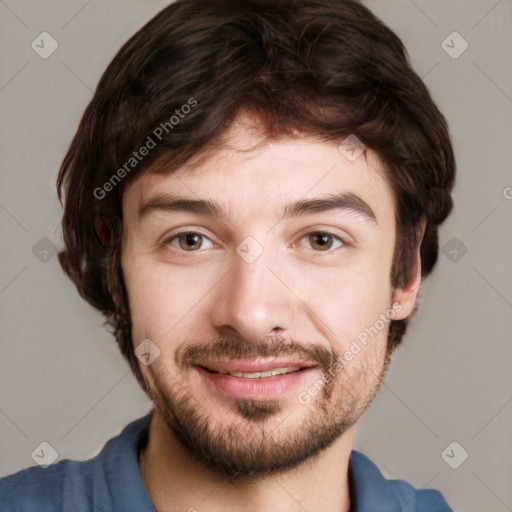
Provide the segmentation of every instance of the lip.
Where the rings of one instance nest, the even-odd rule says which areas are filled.
[[[226,395],[232,398],[247,399],[271,400],[280,398],[295,389],[306,389],[311,381],[311,374],[319,369],[317,366],[302,367],[300,370],[285,374],[262,378],[252,378],[236,377],[217,373],[213,373],[200,366],[195,366],[199,375],[206,383],[209,387]],[[267,371],[273,368],[283,367],[281,361],[278,365],[270,366],[267,364],[263,366],[261,364],[243,367],[249,372]],[[229,370],[232,371],[243,371],[241,370]]]
[[[205,368],[214,372],[221,373],[240,372],[249,373],[270,371],[274,369],[281,368],[306,369],[316,366],[312,363],[295,359],[285,359],[268,358],[264,359],[234,359],[214,361],[198,365],[197,366]]]

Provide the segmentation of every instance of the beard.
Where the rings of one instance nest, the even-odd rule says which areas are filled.
[[[161,414],[169,430],[197,462],[231,478],[243,479],[248,477],[261,479],[272,477],[314,460],[350,427],[354,425],[373,399],[380,386],[390,361],[389,349],[385,354],[374,354],[374,347],[366,347],[372,354],[355,367],[347,364],[333,374],[332,365],[341,359],[339,353],[320,347],[274,338],[264,344],[247,343],[233,337],[221,337],[214,343],[185,344],[176,354],[176,376],[158,367],[150,368],[152,384],[145,382],[150,397]],[[290,355],[296,356],[319,365],[323,376],[330,374],[332,378],[323,380],[318,392],[307,405],[297,400],[290,406],[290,400],[265,400],[250,398],[245,399],[223,397],[221,408],[215,408],[216,401],[192,388],[186,377],[199,362],[215,359],[246,359],[260,357],[281,357]],[[236,422],[222,423],[223,409],[227,408],[240,419]],[[363,357],[362,352],[356,357]]]

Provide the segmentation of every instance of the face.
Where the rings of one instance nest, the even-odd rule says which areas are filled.
[[[295,467],[328,447],[357,421],[376,393],[388,362],[386,346],[389,321],[406,317],[415,304],[394,304],[390,276],[395,238],[394,204],[376,156],[367,151],[351,163],[335,144],[299,138],[287,139],[255,147],[256,133],[241,122],[232,133],[230,147],[166,176],[147,173],[129,185],[123,196],[124,225],[122,263],[132,320],[134,347],[142,346],[154,362],[140,364],[150,395],[172,434],[201,462],[229,475],[267,475]]]

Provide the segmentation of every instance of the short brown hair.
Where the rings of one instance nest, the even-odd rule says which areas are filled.
[[[103,74],[64,159],[56,182],[60,201],[65,203],[62,223],[65,248],[59,254],[59,262],[84,299],[103,313],[138,380],[142,377],[133,351],[129,305],[121,267],[122,193],[126,185],[145,172],[171,173],[191,158],[217,146],[222,136],[243,109],[255,113],[260,120],[267,138],[302,135],[339,143],[351,133],[379,155],[395,200],[397,237],[390,280],[394,288],[403,286],[411,278],[413,256],[420,242],[422,278],[431,273],[438,256],[438,227],[452,210],[451,190],[455,180],[455,162],[447,124],[419,76],[411,68],[406,50],[399,38],[366,8],[353,0],[178,0],[161,11],[123,45]],[[390,322],[388,345],[392,350],[402,339],[408,319]],[[142,159],[132,162],[133,152],[148,142],[150,137],[155,146]],[[426,226],[422,242],[419,227],[423,221]]]

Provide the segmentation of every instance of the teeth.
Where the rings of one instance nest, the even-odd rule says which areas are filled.
[[[298,371],[298,368],[276,368],[271,370],[263,372],[256,372],[252,373],[235,371],[233,372],[228,372],[227,374],[235,377],[239,377],[255,379],[258,378],[264,378],[290,373]]]

